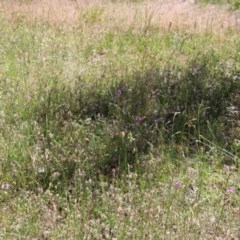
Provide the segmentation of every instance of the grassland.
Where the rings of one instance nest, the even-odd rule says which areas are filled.
[[[240,126],[240,27],[238,10],[231,10],[225,5],[200,5],[189,2],[167,1],[81,1],[1,1],[0,16],[0,181],[0,239],[179,239],[240,239],[240,180],[239,176]]]

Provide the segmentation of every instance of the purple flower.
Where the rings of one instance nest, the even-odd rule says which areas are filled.
[[[3,183],[1,187],[3,190],[8,190],[10,187],[11,186],[7,183]]]
[[[176,189],[179,189],[181,186],[181,182],[178,180],[177,180],[174,185]]]
[[[122,95],[122,91],[123,90],[119,89],[117,91],[117,97],[120,97]]]
[[[232,187],[230,187],[225,191],[230,194],[234,193],[234,188]]]
[[[143,118],[139,116],[136,116],[135,119],[136,122],[139,123],[143,120]]]

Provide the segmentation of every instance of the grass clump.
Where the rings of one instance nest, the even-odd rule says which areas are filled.
[[[239,92],[239,81],[238,72],[226,72],[226,66],[216,61],[213,52],[190,61],[185,67],[163,68],[148,69],[118,78],[114,74],[110,77],[117,80],[96,87],[84,87],[85,80],[79,79],[73,88],[54,85],[45,92],[40,91],[41,100],[36,105],[36,99],[29,105],[36,106],[31,116],[33,136],[32,143],[37,143],[47,155],[43,159],[42,166],[50,167],[42,177],[47,184],[44,188],[48,188],[51,176],[56,172],[64,178],[63,182],[67,182],[74,178],[75,170],[82,167],[89,172],[111,175],[111,171],[126,172],[130,166],[139,168],[139,162],[142,157],[161,145],[172,144],[180,144],[186,146],[186,155],[198,151],[201,146],[200,137],[203,136],[210,141],[224,148],[231,149],[236,138],[229,132],[231,117],[228,110]],[[96,79],[97,83],[103,79]],[[61,157],[58,161],[55,156]]]

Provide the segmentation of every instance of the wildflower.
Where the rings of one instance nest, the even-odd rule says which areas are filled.
[[[136,116],[135,120],[138,124],[139,123],[144,119],[142,117],[138,116]]]
[[[10,187],[11,186],[7,183],[3,183],[1,187],[3,190],[8,190]]]
[[[117,97],[119,97],[123,94],[122,93],[121,89],[118,89],[117,92]]]
[[[175,185],[174,185],[176,189],[179,189],[181,187],[181,183],[178,179],[175,183]]]
[[[234,188],[232,187],[230,187],[225,191],[230,194],[234,193]]]

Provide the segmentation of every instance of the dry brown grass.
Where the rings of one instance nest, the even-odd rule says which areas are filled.
[[[23,17],[30,21],[41,20],[43,19],[54,25],[69,27],[78,27],[83,24],[80,17],[82,13],[92,8],[98,8],[102,10],[101,15],[101,22],[97,22],[107,28],[116,27],[122,28],[135,27],[143,27],[150,22],[164,30],[179,30],[184,29],[184,30],[200,32],[207,30],[208,31],[221,32],[229,28],[240,29],[240,17],[236,12],[230,11],[225,7],[210,5],[203,7],[186,0],[169,0],[145,1],[141,4],[127,3],[129,2],[119,3],[107,3],[102,0],[100,1],[95,1],[77,0],[41,0],[17,1],[1,0],[1,11],[3,16],[10,20],[15,20],[16,18]]]
[[[163,27],[169,26],[170,22],[174,28],[184,28],[191,31],[195,30],[196,31],[201,31],[210,30],[218,32],[219,30],[224,29],[231,27],[235,27],[237,23],[237,17],[235,13],[229,11],[225,8],[221,8],[216,6],[209,6],[201,7],[188,1],[178,1],[175,0],[171,1],[162,1],[162,3],[159,1],[151,6],[154,11],[154,17],[156,18],[156,22],[160,23]]]

